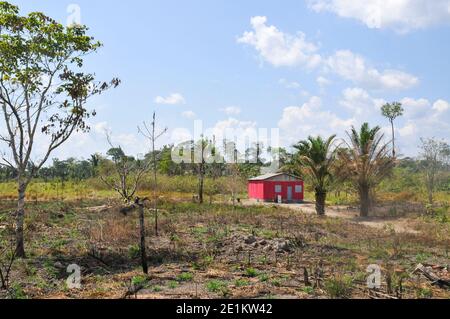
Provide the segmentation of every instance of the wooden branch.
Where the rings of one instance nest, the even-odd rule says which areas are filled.
[[[438,286],[438,287],[443,289],[445,288],[449,289],[450,287],[450,281],[442,279],[435,274],[431,271],[426,268],[423,264],[419,264],[414,271],[413,274],[415,274],[419,273],[423,275],[431,282],[433,286]]]

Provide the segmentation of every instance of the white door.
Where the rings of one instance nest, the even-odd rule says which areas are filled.
[[[290,203],[293,199],[293,187],[289,186],[287,189],[287,199]]]

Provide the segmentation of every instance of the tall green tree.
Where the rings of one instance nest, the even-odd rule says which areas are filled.
[[[358,192],[360,200],[360,216],[367,217],[369,213],[371,199],[370,196],[372,190],[386,177],[391,174],[395,162],[394,158],[389,155],[390,153],[389,143],[383,143],[384,137],[380,132],[380,127],[370,128],[368,123],[364,123],[358,132],[353,126],[351,132],[347,132],[348,137],[347,148],[338,150],[338,166],[336,171],[345,179],[349,181]]]
[[[34,12],[24,16],[20,15],[18,7],[5,2],[0,2],[0,113],[6,133],[0,137],[0,141],[5,142],[10,152],[11,157],[3,157],[3,164],[17,169],[18,199],[15,230],[16,228],[17,255],[25,258],[24,237],[25,194],[30,181],[48,159],[53,151],[66,142],[74,132],[86,132],[90,129],[85,120],[95,115],[95,111],[88,110],[87,103],[90,98],[118,85],[120,80],[114,79],[108,83],[97,82],[94,75],[82,71],[84,58],[87,54],[97,51],[101,44],[88,35],[86,27],[77,25],[66,27],[40,12]],[[38,135],[46,137],[47,144],[39,147],[39,154],[35,154],[35,141]]]
[[[321,136],[315,137],[310,136],[307,140],[301,141],[296,145],[294,147],[297,151],[296,157],[301,170],[308,178],[315,190],[316,208],[317,215],[325,215],[325,205],[327,193],[332,182],[333,177],[332,170],[336,157],[336,148],[332,149],[336,136],[334,135],[325,140]]]
[[[395,130],[394,123],[395,119],[403,115],[404,110],[401,103],[397,102],[392,102],[394,103],[388,103],[382,106],[381,111],[382,111],[382,115],[388,119],[391,125],[392,133],[392,152],[394,159],[396,156],[395,135]]]

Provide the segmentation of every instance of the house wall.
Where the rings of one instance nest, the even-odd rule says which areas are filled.
[[[275,202],[277,200],[277,196],[281,195],[283,201],[287,201],[288,197],[288,186],[292,187],[292,200],[295,202],[300,202],[304,200],[304,181],[250,181],[248,185],[248,190],[249,198],[252,199],[262,200],[271,202]],[[296,193],[295,191],[296,186],[302,186],[302,193]],[[276,193],[275,190],[276,185],[281,185],[281,193]]]
[[[281,195],[283,201],[288,201],[288,187],[292,187],[292,200],[299,202],[304,200],[304,181],[291,181],[287,182],[277,181],[264,181],[264,199],[268,201],[276,201],[278,195]],[[296,193],[295,191],[296,186],[302,186],[302,193]],[[281,193],[276,193],[275,190],[276,185],[281,185]]]
[[[264,182],[262,181],[253,181],[248,183],[248,190],[249,198],[253,199],[264,200]]]

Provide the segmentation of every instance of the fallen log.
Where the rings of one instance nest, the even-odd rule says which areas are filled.
[[[438,287],[443,289],[445,288],[449,289],[450,287],[450,281],[442,279],[435,274],[430,270],[422,264],[419,264],[416,268],[413,273],[414,274],[420,273],[421,274],[430,281],[433,286],[438,286]]]

